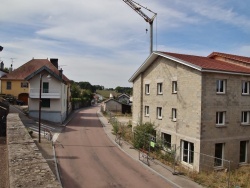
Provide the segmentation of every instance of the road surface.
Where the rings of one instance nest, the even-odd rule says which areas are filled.
[[[122,188],[126,187],[131,188],[163,188],[174,187],[164,179],[157,175],[137,161],[131,158],[119,149],[109,138],[106,134],[96,114],[98,107],[90,107],[78,112],[65,128],[65,129],[60,135],[56,144],[56,150],[62,182],[64,188],[78,188],[82,187],[87,188],[108,188],[117,187]]]
[[[39,125],[38,120],[33,119],[28,117],[21,109],[14,105],[10,105],[10,113],[18,113],[21,120],[25,127],[28,128],[33,131],[38,133]],[[63,127],[64,126],[56,125],[52,124],[54,123],[41,123],[41,134],[44,134],[44,130],[48,130],[52,133],[60,133],[62,131]]]

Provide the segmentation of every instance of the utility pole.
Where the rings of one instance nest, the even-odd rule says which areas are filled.
[[[122,0],[128,5],[135,11],[143,18],[144,18],[145,21],[149,23],[150,27],[150,55],[153,51],[153,22],[155,18],[157,15],[158,14],[154,12],[149,9],[148,8],[141,5],[132,0]],[[151,18],[146,15],[142,10],[141,12],[141,8],[143,8],[152,13],[153,13],[153,17]]]

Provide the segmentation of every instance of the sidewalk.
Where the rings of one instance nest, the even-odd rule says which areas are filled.
[[[118,147],[128,155],[135,160],[139,162],[144,165],[151,170],[172,184],[173,184],[173,187],[184,188],[202,188],[202,186],[192,181],[185,176],[179,175],[174,175],[172,174],[173,170],[169,167],[159,163],[160,162],[154,161],[150,161],[150,166],[145,165],[144,163],[139,160],[139,154],[137,150],[132,148],[127,142],[123,141],[121,148],[118,144]],[[99,110],[97,113],[98,116],[100,121],[101,122],[106,133],[113,142],[115,143],[115,135],[112,134],[112,126]]]

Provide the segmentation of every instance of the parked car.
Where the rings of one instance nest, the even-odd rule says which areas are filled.
[[[4,99],[8,101],[9,103],[14,104],[14,103],[16,100],[16,98],[12,95],[8,94],[4,96]]]
[[[16,100],[16,104],[19,105],[24,105],[24,101],[20,100]]]

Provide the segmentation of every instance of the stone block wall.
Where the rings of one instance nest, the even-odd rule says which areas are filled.
[[[7,119],[7,140],[9,157],[9,170],[10,188],[22,187],[29,188],[61,188],[60,183],[56,179],[54,175],[48,165],[46,161],[41,154],[29,134],[27,130],[24,126],[19,117],[18,114],[8,114]]]
[[[216,143],[224,143],[224,159],[232,161],[232,169],[237,168],[240,164],[239,165],[240,147],[240,141],[248,141],[247,150],[250,151],[250,143],[249,145],[250,137],[250,124],[241,125],[241,111],[250,111],[250,95],[242,95],[242,81],[250,81],[250,77],[242,75],[235,75],[212,73],[203,73],[202,104],[202,122],[201,129],[202,127],[201,138],[202,143],[201,148],[201,152],[210,155],[214,156]],[[225,94],[216,94],[216,80],[221,79],[226,80],[226,90]],[[226,111],[225,125],[216,125],[216,111]],[[250,155],[248,151],[248,162],[250,161]]]

